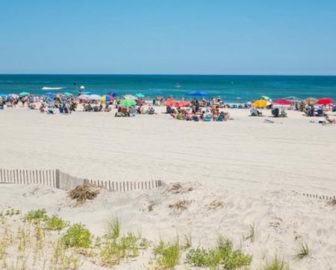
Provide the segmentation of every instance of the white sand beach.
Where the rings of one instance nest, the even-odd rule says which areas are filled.
[[[212,246],[219,234],[230,239],[253,257],[251,269],[257,269],[268,257],[277,254],[290,263],[291,269],[336,269],[335,228],[336,206],[329,206],[325,200],[306,197],[303,193],[336,196],[336,143],[335,138],[336,125],[323,125],[316,123],[317,118],[308,118],[295,111],[288,111],[288,118],[248,117],[249,110],[227,109],[235,120],[224,122],[189,122],[176,120],[160,111],[157,115],[140,115],[133,118],[115,118],[113,113],[91,113],[77,112],[70,115],[47,115],[21,108],[0,111],[0,168],[52,169],[57,168],[76,176],[95,179],[137,181],[160,179],[167,185],[157,190],[141,192],[115,193],[103,192],[94,200],[73,208],[64,191],[39,186],[0,185],[0,210],[15,208],[26,212],[32,209],[43,208],[72,222],[82,222],[95,234],[100,235],[104,233],[107,218],[118,216],[124,229],[136,232],[140,230],[144,236],[154,242],[162,238],[169,240],[175,237],[190,234],[194,245]],[[301,243],[307,243],[311,253],[307,258],[298,261],[294,257]],[[120,265],[117,269],[146,269],[146,255],[141,261]],[[171,183],[178,183],[184,188],[192,187],[190,191],[175,194],[168,191]],[[187,209],[175,212],[169,205],[180,200],[188,201]],[[247,236],[252,225],[255,229],[255,238],[252,242]],[[181,260],[177,269],[192,269]],[[217,207],[212,207],[214,201],[219,203]],[[270,115],[270,111],[265,111],[264,115]],[[149,212],[148,205],[154,208]]]

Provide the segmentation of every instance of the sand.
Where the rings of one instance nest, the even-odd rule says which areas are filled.
[[[336,143],[334,137],[336,125],[323,125],[316,123],[317,118],[307,118],[298,112],[289,111],[287,119],[276,119],[268,117],[250,118],[248,110],[229,110],[235,120],[226,122],[188,122],[176,120],[165,114],[137,116],[133,118],[115,118],[112,113],[88,113],[80,112],[69,115],[47,115],[21,108],[0,111],[0,168],[58,168],[75,176],[106,180],[125,180],[130,181],[160,179],[167,184],[177,182],[194,189],[190,192],[174,194],[167,192],[167,187],[152,191],[123,193],[125,194],[103,192],[96,200],[75,208],[70,205],[64,192],[41,187],[0,185],[0,208],[13,207],[26,211],[37,208],[44,208],[73,222],[84,222],[95,234],[103,234],[106,224],[106,220],[112,216],[120,216],[124,229],[135,231],[141,230],[144,236],[156,242],[159,238],[174,238],[177,233],[182,236],[191,233],[194,245],[212,246],[219,233],[231,239],[234,243],[253,255],[252,269],[257,269],[266,258],[277,253],[291,263],[291,269],[332,269],[336,267],[335,207],[327,206],[325,200],[314,199],[301,195],[307,193],[332,196],[336,194],[335,170],[336,155]],[[302,242],[309,244],[311,255],[300,261],[293,259]],[[186,210],[177,212],[168,206],[183,199],[189,202]],[[247,237],[252,224],[256,232],[255,240],[251,242]],[[222,202],[220,207],[211,210],[212,201]],[[121,269],[140,269],[136,266],[125,266]],[[148,205],[153,205],[153,211],[148,211]]]

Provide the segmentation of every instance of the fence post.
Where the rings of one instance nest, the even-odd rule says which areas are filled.
[[[56,188],[59,189],[60,187],[60,170],[58,169],[56,169]]]

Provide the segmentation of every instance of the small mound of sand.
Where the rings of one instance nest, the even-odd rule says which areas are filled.
[[[87,200],[92,200],[99,194],[100,190],[95,185],[89,184],[83,184],[76,187],[68,192],[69,197],[74,200],[77,200],[78,203],[83,203]]]

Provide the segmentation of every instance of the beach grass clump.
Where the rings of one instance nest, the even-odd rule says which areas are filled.
[[[107,225],[107,229],[106,234],[108,238],[115,239],[119,237],[120,235],[120,231],[121,227],[120,226],[120,222],[118,218],[113,218],[112,220],[108,221]]]
[[[73,225],[69,228],[68,229],[61,239],[62,239],[62,241],[66,247],[77,247],[86,248],[90,247],[91,241],[91,235],[90,231],[82,224],[78,223]]]
[[[310,254],[310,251],[308,245],[304,243],[303,242],[300,246],[299,250],[295,257],[300,260],[306,257]]]
[[[44,209],[38,209],[36,210],[32,210],[27,213],[24,218],[24,220],[31,222],[34,221],[38,222],[39,221],[44,220],[47,216],[46,210]]]
[[[56,215],[50,216],[52,217],[46,216],[46,218],[44,220],[44,228],[50,230],[59,230],[57,231],[64,229],[67,225],[68,227],[68,222],[65,221],[61,218]]]
[[[213,249],[206,249],[200,248],[188,250],[190,251],[186,254],[187,262],[194,266],[201,267],[217,267],[221,266],[225,269],[238,269],[244,266],[249,266],[252,260],[252,256],[244,253],[239,249],[233,249],[232,241],[228,240],[224,240],[223,238],[218,238],[217,246]]]
[[[267,260],[265,265],[260,268],[260,270],[289,270],[289,265],[285,260],[280,258],[276,255],[270,260]]]
[[[186,210],[191,203],[191,201],[185,200],[179,200],[173,203],[169,204],[169,208],[170,208],[177,211],[182,211]]]
[[[161,240],[158,245],[154,247],[154,254],[156,258],[156,262],[161,266],[171,269],[175,267],[179,262],[179,261],[181,254],[181,249],[178,238],[175,241],[171,243],[167,242],[167,243]]]
[[[89,184],[84,184],[77,186],[68,192],[69,197],[74,200],[75,200],[79,203],[83,203],[87,200],[93,200],[99,193],[99,187],[98,189],[95,185]]]

